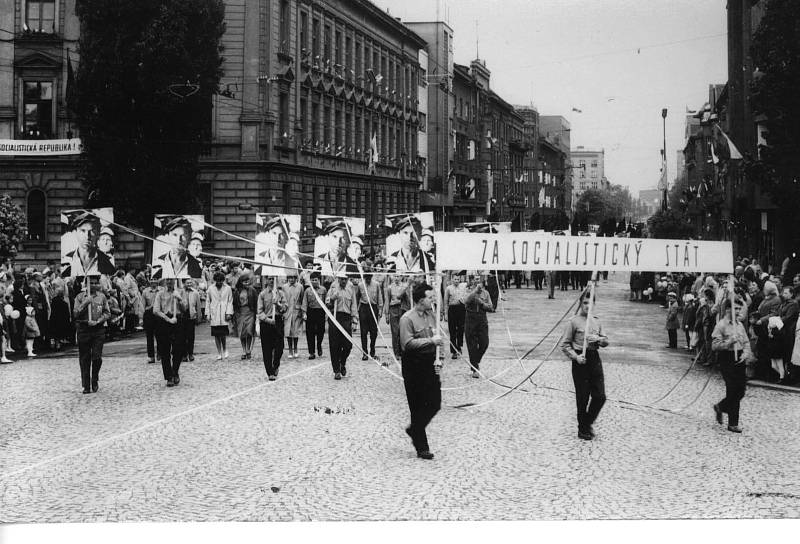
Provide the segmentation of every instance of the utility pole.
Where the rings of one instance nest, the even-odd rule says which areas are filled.
[[[662,211],[667,211],[668,207],[668,184],[666,167],[667,169],[666,150],[666,126],[667,108],[663,108],[661,113],[662,117],[663,131],[662,163],[662,176],[663,184],[662,207]]]

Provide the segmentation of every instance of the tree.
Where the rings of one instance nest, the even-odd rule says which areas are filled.
[[[766,145],[760,149],[760,158],[746,157],[744,163],[745,170],[749,178],[759,183],[772,195],[775,202],[785,210],[796,210],[800,204],[800,98],[798,91],[800,84],[800,3],[795,0],[767,0],[759,28],[754,35],[750,52],[757,71],[751,87],[751,101],[754,111],[765,116],[767,128]]]
[[[588,225],[595,224],[600,226],[600,234],[614,234],[617,230],[618,222],[632,215],[634,210],[634,203],[627,188],[617,185],[612,185],[608,190],[590,189],[582,193],[575,205],[575,223],[579,230],[588,230]]]
[[[23,240],[27,234],[26,218],[20,207],[16,205],[10,195],[4,194],[0,196],[0,257],[5,258],[12,258],[18,253],[18,246]]]
[[[660,210],[647,219],[648,236],[653,238],[674,239],[687,239],[693,236],[693,228],[683,220],[682,214],[674,209],[669,209],[665,211]]]
[[[194,211],[199,205],[196,194],[199,155],[204,141],[209,140],[212,97],[219,89],[222,61],[220,40],[224,32],[224,5],[222,0],[84,0],[76,4],[82,30],[79,45],[81,61],[77,71],[73,105],[76,112],[86,158],[84,175],[90,190],[90,205],[114,206],[122,219],[142,227],[151,226],[152,213],[167,211]]]

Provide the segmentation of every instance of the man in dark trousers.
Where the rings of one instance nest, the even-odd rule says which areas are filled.
[[[337,283],[331,285],[326,298],[326,303],[335,317],[336,321],[342,328],[348,336],[352,336],[352,327],[353,321],[358,319],[358,308],[355,291],[344,270],[337,272]],[[347,374],[346,362],[352,348],[351,340],[345,336],[334,323],[330,321],[329,330],[329,342],[331,354],[331,359],[334,375],[334,379],[339,380]]]
[[[257,317],[260,327],[260,337],[262,348],[262,354],[265,368],[269,381],[276,381],[284,346],[284,315],[287,309],[286,297],[283,290],[274,288],[274,277],[266,277],[264,288],[258,297],[257,308]]]
[[[462,276],[459,274],[452,277],[451,284],[447,286],[444,294],[443,309],[442,317],[448,322],[448,326],[450,339],[450,349],[452,359],[456,359],[460,357],[464,339],[465,313],[464,299],[466,295],[466,283],[461,282]]]
[[[111,315],[107,299],[103,293],[99,291],[99,276],[92,276],[89,281],[89,293],[82,292],[77,295],[74,304],[74,320],[77,326],[77,336],[83,395],[98,391],[99,371],[102,364],[102,354],[105,338],[105,324]],[[77,278],[76,284],[83,278]]]
[[[584,292],[581,299],[581,310],[566,325],[561,346],[562,352],[572,360],[572,373],[576,396],[578,428],[578,437],[584,440],[591,440],[596,436],[592,426],[606,400],[602,363],[598,353],[598,348],[607,346],[608,342],[601,325],[594,312],[590,315],[591,298],[589,292]],[[584,353],[584,342],[587,346]]]
[[[479,369],[482,358],[488,348],[489,340],[487,312],[495,312],[495,307],[487,291],[483,287],[481,280],[477,278],[473,288],[464,299],[465,313],[465,323],[464,334],[466,341],[473,378],[480,378]]]
[[[380,284],[372,279],[372,273],[364,273],[363,277],[363,281],[359,283],[357,293],[356,291],[358,301],[362,351],[363,351],[362,360],[368,360],[367,353],[374,358],[376,353],[375,349],[375,345],[378,332],[378,324],[382,315],[383,305],[383,291]],[[367,352],[368,346],[367,341],[369,338],[369,352]]]
[[[425,428],[439,410],[441,405],[441,384],[439,374],[440,367],[436,360],[437,347],[443,346],[443,338],[434,332],[436,324],[433,306],[435,295],[434,288],[424,282],[415,286],[412,293],[413,308],[403,315],[400,320],[400,340],[402,352],[402,373],[410,412],[411,424],[405,431],[410,437],[419,457],[423,459],[433,459],[434,455],[430,452]]]
[[[306,287],[302,297],[301,308],[306,327],[306,335],[309,354],[309,359],[314,360],[316,355],[323,356],[322,344],[325,333],[325,313],[320,301],[324,304],[327,294],[327,290],[321,284],[321,275],[318,271],[310,274],[310,285]],[[315,291],[317,296],[313,295]]]

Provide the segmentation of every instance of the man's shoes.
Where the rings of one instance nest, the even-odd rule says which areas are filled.
[[[180,382],[180,379],[178,375],[175,375],[173,378],[173,383],[176,387]]]
[[[153,359],[148,359],[147,364],[154,364],[155,362],[155,360]]]
[[[592,425],[589,425],[586,430],[587,433],[594,439],[596,436]]]
[[[422,459],[431,460],[434,458],[434,454],[431,452],[427,450],[422,450],[424,451],[418,451],[417,453],[417,457]]]
[[[321,357],[323,356],[323,352],[321,348],[318,351],[318,356]]]
[[[334,379],[337,380],[341,380],[342,376],[343,375],[339,372],[336,372],[334,376]]]
[[[224,351],[223,358],[227,359],[228,357],[229,359],[229,353],[227,349]]]
[[[593,435],[587,430],[579,430],[578,435],[579,438],[583,440],[589,440],[589,441],[593,439]]]
[[[241,356],[241,360],[246,360],[247,358],[247,354],[242,354]]]
[[[193,355],[189,355],[188,357],[188,361],[191,362],[192,362],[196,359],[195,358]]]
[[[169,387],[173,387],[174,385],[172,378],[168,378],[170,379],[167,379],[167,383],[166,386]]]
[[[736,425],[728,425],[727,430],[731,432],[738,433],[742,433],[742,429],[740,426]]]
[[[368,360],[368,356],[365,354],[363,355],[362,356],[362,361],[366,361]]]
[[[347,374],[347,371],[345,366],[342,366],[341,369],[341,374],[344,378]]]
[[[219,355],[214,359],[218,361],[221,360],[222,360],[223,356],[222,358],[222,355]]]
[[[82,392],[84,394],[89,394],[91,393],[90,389],[86,388],[84,388]]]
[[[269,375],[268,377],[269,381],[275,381],[277,379],[275,375]]]
[[[472,377],[475,378],[480,378],[480,375],[478,371],[476,370],[475,369],[472,373]]]
[[[9,364],[14,362],[4,356],[1,358],[0,359],[0,364]]]
[[[99,386],[98,382],[93,380],[91,388],[93,393],[94,393],[98,392]]]
[[[389,365],[390,364],[386,361],[382,361],[381,364],[382,367],[388,367]]]
[[[314,360],[316,358],[314,353],[313,355],[313,353],[309,355],[309,360]]]
[[[714,404],[713,409],[715,413],[716,422],[721,425],[722,423],[723,425],[723,413],[721,409],[718,404]]]
[[[182,361],[183,362],[187,362],[189,361],[188,356],[183,356]]]
[[[452,353],[451,358],[452,359],[454,360],[458,358],[457,354],[456,353]]]

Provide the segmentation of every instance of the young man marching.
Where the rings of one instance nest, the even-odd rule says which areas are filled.
[[[443,345],[443,338],[434,332],[436,325],[433,303],[435,299],[434,288],[424,282],[414,287],[412,295],[414,307],[402,316],[399,324],[402,353],[402,372],[411,418],[411,424],[405,431],[410,437],[417,452],[417,456],[423,459],[433,459],[434,455],[430,451],[425,428],[439,410],[441,405],[441,384],[436,363],[436,350]]]
[[[566,325],[561,346],[562,352],[572,360],[572,373],[576,396],[578,428],[578,437],[584,440],[592,440],[595,436],[592,426],[606,400],[602,364],[597,348],[608,346],[608,340],[596,315],[589,315],[591,303],[588,290],[581,296],[581,309]],[[584,353],[584,343],[587,349]]]

